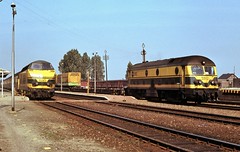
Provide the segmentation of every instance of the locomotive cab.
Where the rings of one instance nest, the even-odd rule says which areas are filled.
[[[20,93],[27,96],[32,99],[41,98],[52,98],[50,97],[54,96],[55,80],[55,71],[51,64],[51,63],[44,61],[40,60],[31,63],[25,67],[17,74],[18,76],[18,81],[17,88]]]
[[[189,99],[194,100],[198,102],[212,100],[216,100],[218,96],[217,93],[218,87],[216,66],[211,65],[207,65],[203,64],[202,65],[198,64],[199,65],[193,65],[189,66],[189,74],[193,76],[192,77],[189,88],[191,88],[194,90],[188,95],[190,96]],[[192,97],[190,95],[191,93]]]

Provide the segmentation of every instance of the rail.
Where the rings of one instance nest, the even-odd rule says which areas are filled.
[[[207,113],[199,112],[184,110],[175,109],[159,107],[147,106],[143,105],[126,103],[114,102],[98,102],[96,103],[103,104],[112,104],[124,107],[137,109],[139,110],[143,110],[147,111],[163,113],[175,115],[187,117],[193,118],[200,119],[217,122],[229,124],[240,125],[240,117],[236,117],[230,116],[220,115]]]

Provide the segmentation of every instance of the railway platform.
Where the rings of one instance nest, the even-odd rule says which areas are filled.
[[[4,90],[3,95],[0,96],[0,102],[5,102],[3,103],[9,102],[9,104],[11,104],[12,98],[11,93],[9,92],[5,92]],[[29,101],[29,98],[24,96],[15,96],[15,101]]]
[[[111,101],[121,101],[125,102],[134,100],[138,100],[137,99],[131,96],[116,95],[104,94],[100,94],[88,93],[76,92],[60,91],[55,91],[55,93],[62,94],[72,94],[82,96],[91,97],[95,97],[99,99]],[[140,102],[139,99],[138,101]]]

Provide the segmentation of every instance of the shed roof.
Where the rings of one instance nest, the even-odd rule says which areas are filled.
[[[228,74],[223,74],[218,78],[221,79],[227,79],[232,76],[236,76],[234,77],[239,78],[233,73],[226,73]]]
[[[0,69],[0,77],[4,77],[5,78],[10,72],[1,68]],[[2,76],[2,74],[3,74],[3,75]]]

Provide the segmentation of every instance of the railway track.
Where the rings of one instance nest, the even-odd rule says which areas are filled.
[[[136,109],[139,110],[143,110],[147,111],[163,113],[170,114],[187,117],[193,118],[200,119],[217,122],[223,123],[227,124],[240,125],[240,117],[236,117],[230,116],[221,115],[206,113],[192,111],[188,111],[184,110],[174,109],[158,107],[149,106],[134,104],[127,103],[113,102],[98,102],[96,103],[103,104],[115,105],[119,106]]]
[[[85,95],[75,94],[71,94],[71,92],[67,93],[59,93],[55,92],[55,96],[63,98],[65,98],[79,100],[107,100],[107,99],[103,97],[93,96]]]
[[[206,103],[199,104],[201,105],[197,105],[194,103],[188,103],[187,106],[201,107],[208,108],[218,109],[231,110],[240,110],[240,106],[236,105],[232,106],[228,104],[228,105],[219,105],[218,101],[214,102]],[[64,98],[66,98],[80,100],[107,100],[107,99],[103,97],[93,96],[85,95],[73,94],[70,92],[65,94],[63,93],[57,93],[56,91],[55,96],[61,97]],[[163,103],[170,104],[175,104],[177,103],[173,103],[165,102]],[[222,104],[225,103],[230,103],[226,101],[226,102],[221,101]]]
[[[232,110],[240,110],[240,106],[236,106],[224,105],[219,105],[219,103],[211,104],[213,103],[203,103],[199,105],[196,106],[200,107],[213,108],[217,109]]]
[[[177,151],[219,151],[236,150],[240,150],[240,146],[237,144],[227,142],[194,134],[176,130],[140,121],[116,115],[98,111],[87,108],[81,107],[79,105],[75,105],[67,103],[53,102],[41,102],[45,105],[71,114],[80,117],[96,122],[121,131],[134,136],[162,146]]]
[[[217,101],[211,101],[210,103],[222,104],[235,105],[240,105],[240,101],[233,101],[227,100],[229,101],[225,100],[227,101],[223,100],[219,100]]]
[[[188,106],[199,107],[210,108],[217,109],[232,110],[240,110],[240,106],[236,104],[229,104],[228,102],[224,102],[218,103],[217,101],[215,102],[204,102],[200,104],[197,104],[193,102],[189,102],[186,104],[183,105]],[[169,104],[173,105],[171,104],[178,104],[182,105],[181,103],[167,102],[160,102],[162,103]]]

